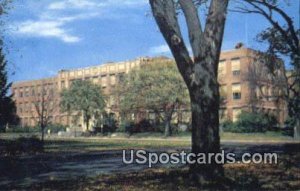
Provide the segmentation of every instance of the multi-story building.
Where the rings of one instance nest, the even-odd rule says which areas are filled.
[[[282,124],[287,116],[286,109],[286,104],[284,101],[283,97],[286,85],[286,79],[284,73],[285,71],[284,66],[282,61],[271,57],[254,50],[242,47],[236,49],[222,52],[219,63],[218,76],[220,87],[221,105],[219,113],[222,120],[229,119],[235,121],[242,110],[251,111],[263,111],[261,112],[272,114],[277,117],[277,120]],[[275,70],[271,72],[266,63],[272,64],[277,66]]]
[[[278,99],[277,93],[278,86],[275,82],[279,82],[279,80],[268,80],[269,74],[265,68],[263,62],[258,62],[257,56],[258,52],[250,49],[241,47],[237,49],[222,52],[219,65],[219,78],[221,98],[220,116],[221,120],[229,119],[234,121],[242,110],[246,110],[253,109],[271,113],[277,116],[278,120],[282,123],[286,116],[285,103]],[[19,82],[13,83],[12,90],[17,108],[17,113],[21,119],[22,125],[34,126],[38,120],[37,103],[41,103],[41,99],[45,102],[51,102],[52,110],[49,119],[52,123],[57,123],[66,125],[70,125],[72,121],[69,116],[65,113],[60,112],[58,105],[60,97],[59,93],[62,89],[70,87],[70,84],[75,80],[90,80],[94,83],[99,84],[108,99],[107,108],[108,112],[117,112],[118,110],[115,97],[112,91],[121,77],[132,69],[151,62],[157,59],[169,59],[165,57],[157,57],[153,58],[146,57],[124,62],[108,63],[102,65],[72,70],[63,70],[59,71],[57,76],[45,79]],[[280,79],[280,73],[274,77]],[[280,71],[284,72],[283,67]],[[259,71],[265,71],[263,74]],[[189,117],[189,114],[183,116]]]
[[[157,59],[169,59],[164,57],[159,57],[153,58],[143,57],[130,61],[111,63],[90,67],[71,70],[63,70],[59,71],[57,76],[54,77],[37,80],[26,81],[13,83],[12,88],[13,95],[17,108],[17,115],[20,117],[22,126],[35,126],[39,120],[40,114],[39,110],[43,106],[48,109],[49,120],[53,123],[57,123],[65,125],[70,125],[73,121],[67,113],[60,112],[59,106],[60,92],[65,88],[69,88],[72,82],[76,80],[90,80],[94,83],[98,84],[102,88],[102,92],[107,96],[107,111],[112,112],[116,111],[116,102],[115,98],[112,94],[112,90],[113,90],[120,77],[127,73],[132,69],[143,65]],[[51,101],[51,106],[46,104]]]

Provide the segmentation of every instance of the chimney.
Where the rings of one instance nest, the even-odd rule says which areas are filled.
[[[244,44],[241,42],[240,42],[236,44],[235,49],[240,49],[244,47]]]

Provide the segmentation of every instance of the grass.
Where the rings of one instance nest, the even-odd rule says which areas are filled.
[[[123,173],[100,175],[96,177],[79,177],[77,180],[71,179],[64,180],[50,179],[44,183],[34,184],[25,190],[134,190],[199,190],[199,186],[190,181],[188,171],[188,167],[182,168],[162,168],[150,169],[138,172]],[[275,165],[271,165],[261,164],[257,165],[253,164],[225,164],[225,179],[219,182],[212,184],[203,186],[200,190],[300,190],[300,168],[299,164],[300,158],[300,152],[281,155],[279,155],[279,164]],[[160,137],[156,134],[155,136],[150,134],[140,134],[140,137],[136,136],[129,138],[111,138],[107,137],[85,138],[47,138],[45,144],[45,151],[54,155],[58,152],[76,152],[76,153],[93,151],[136,148],[144,148],[149,149],[190,147],[190,135],[185,135],[168,138]],[[287,137],[283,137],[278,133],[268,132],[264,134],[242,134],[226,133],[222,134],[223,140],[239,140],[250,141],[255,143],[260,140],[267,141],[289,141],[293,139]],[[0,134],[0,151],[3,144],[8,143],[20,135],[16,134]],[[15,189],[13,183],[10,188]],[[6,139],[1,141],[1,137]]]
[[[293,139],[293,137],[287,136],[282,134],[281,132],[268,131],[264,133],[231,133],[227,132],[225,133],[221,133],[221,140],[235,140],[252,141],[292,141]]]
[[[92,151],[111,150],[126,149],[130,148],[141,149],[145,148],[149,149],[153,148],[182,147],[190,147],[190,141],[186,140],[175,140],[161,139],[160,141],[147,139],[142,141],[139,139],[130,139],[124,138],[126,139],[120,138],[122,139],[112,138],[91,139],[83,138],[70,138],[68,139],[55,139],[47,140],[45,146],[45,150],[49,152],[62,151],[78,151],[79,148],[82,151]]]
[[[152,190],[202,190],[300,190],[300,168],[297,164],[300,159],[300,153],[294,154],[280,156],[279,164],[236,164],[225,164],[225,177],[223,180],[207,185],[198,185],[189,180],[188,167],[170,169],[164,168],[154,169],[150,169],[140,172],[123,173],[107,175],[102,175],[92,178],[81,177],[76,180],[60,181],[55,180],[42,184],[36,184],[31,186],[30,190],[94,190],[128,190],[132,191],[145,190],[143,191]]]
[[[154,133],[142,133],[140,134],[136,134],[130,137],[129,138],[121,134],[117,134],[113,137],[93,137],[87,138],[81,137],[71,138],[64,138],[58,137],[46,138],[45,147],[45,151],[50,152],[78,151],[78,149],[81,151],[92,151],[110,150],[123,149],[134,148],[138,149],[145,148],[164,148],[171,147],[175,148],[182,147],[191,147],[191,138],[190,133],[184,133],[173,136],[174,137],[165,138],[163,134]],[[236,133],[221,133],[221,141],[226,142],[226,141],[249,142],[289,142],[293,141],[293,137],[285,136],[278,132],[267,132],[265,133],[250,133],[246,134]],[[0,134],[0,139],[13,140],[21,136],[25,137],[29,137],[33,134],[25,134],[7,133],[5,134]]]

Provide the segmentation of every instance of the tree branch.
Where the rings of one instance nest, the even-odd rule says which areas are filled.
[[[207,53],[212,53],[211,58],[216,59],[211,63],[217,63],[214,67],[215,71],[216,72],[218,65],[217,61],[219,60],[220,53],[225,25],[225,21],[227,12],[226,12],[229,0],[212,0],[207,18],[206,24],[204,32],[205,43],[206,47],[206,51],[203,51],[202,54],[207,55]]]
[[[200,44],[202,41],[203,37],[203,33],[200,20],[199,19],[197,8],[195,6],[194,2],[191,0],[179,0],[179,3],[182,9],[185,16],[188,28],[189,34],[190,43],[192,48],[195,59],[196,61],[200,56],[201,52],[201,48]]]
[[[167,43],[168,44],[175,59],[179,70],[185,80],[186,84],[190,84],[192,72],[193,62],[184,43],[181,33],[176,14],[175,7],[173,0],[150,0],[150,3],[154,17]]]

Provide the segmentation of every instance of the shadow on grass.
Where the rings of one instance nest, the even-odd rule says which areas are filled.
[[[66,140],[68,141],[60,140],[51,140],[45,142],[45,150],[48,151],[55,151],[59,152],[62,151],[62,152],[66,151],[73,152],[71,151],[80,152],[88,150],[100,150],[112,148],[117,148],[124,147],[124,143],[119,142],[121,143],[97,142],[88,142],[74,141]]]

